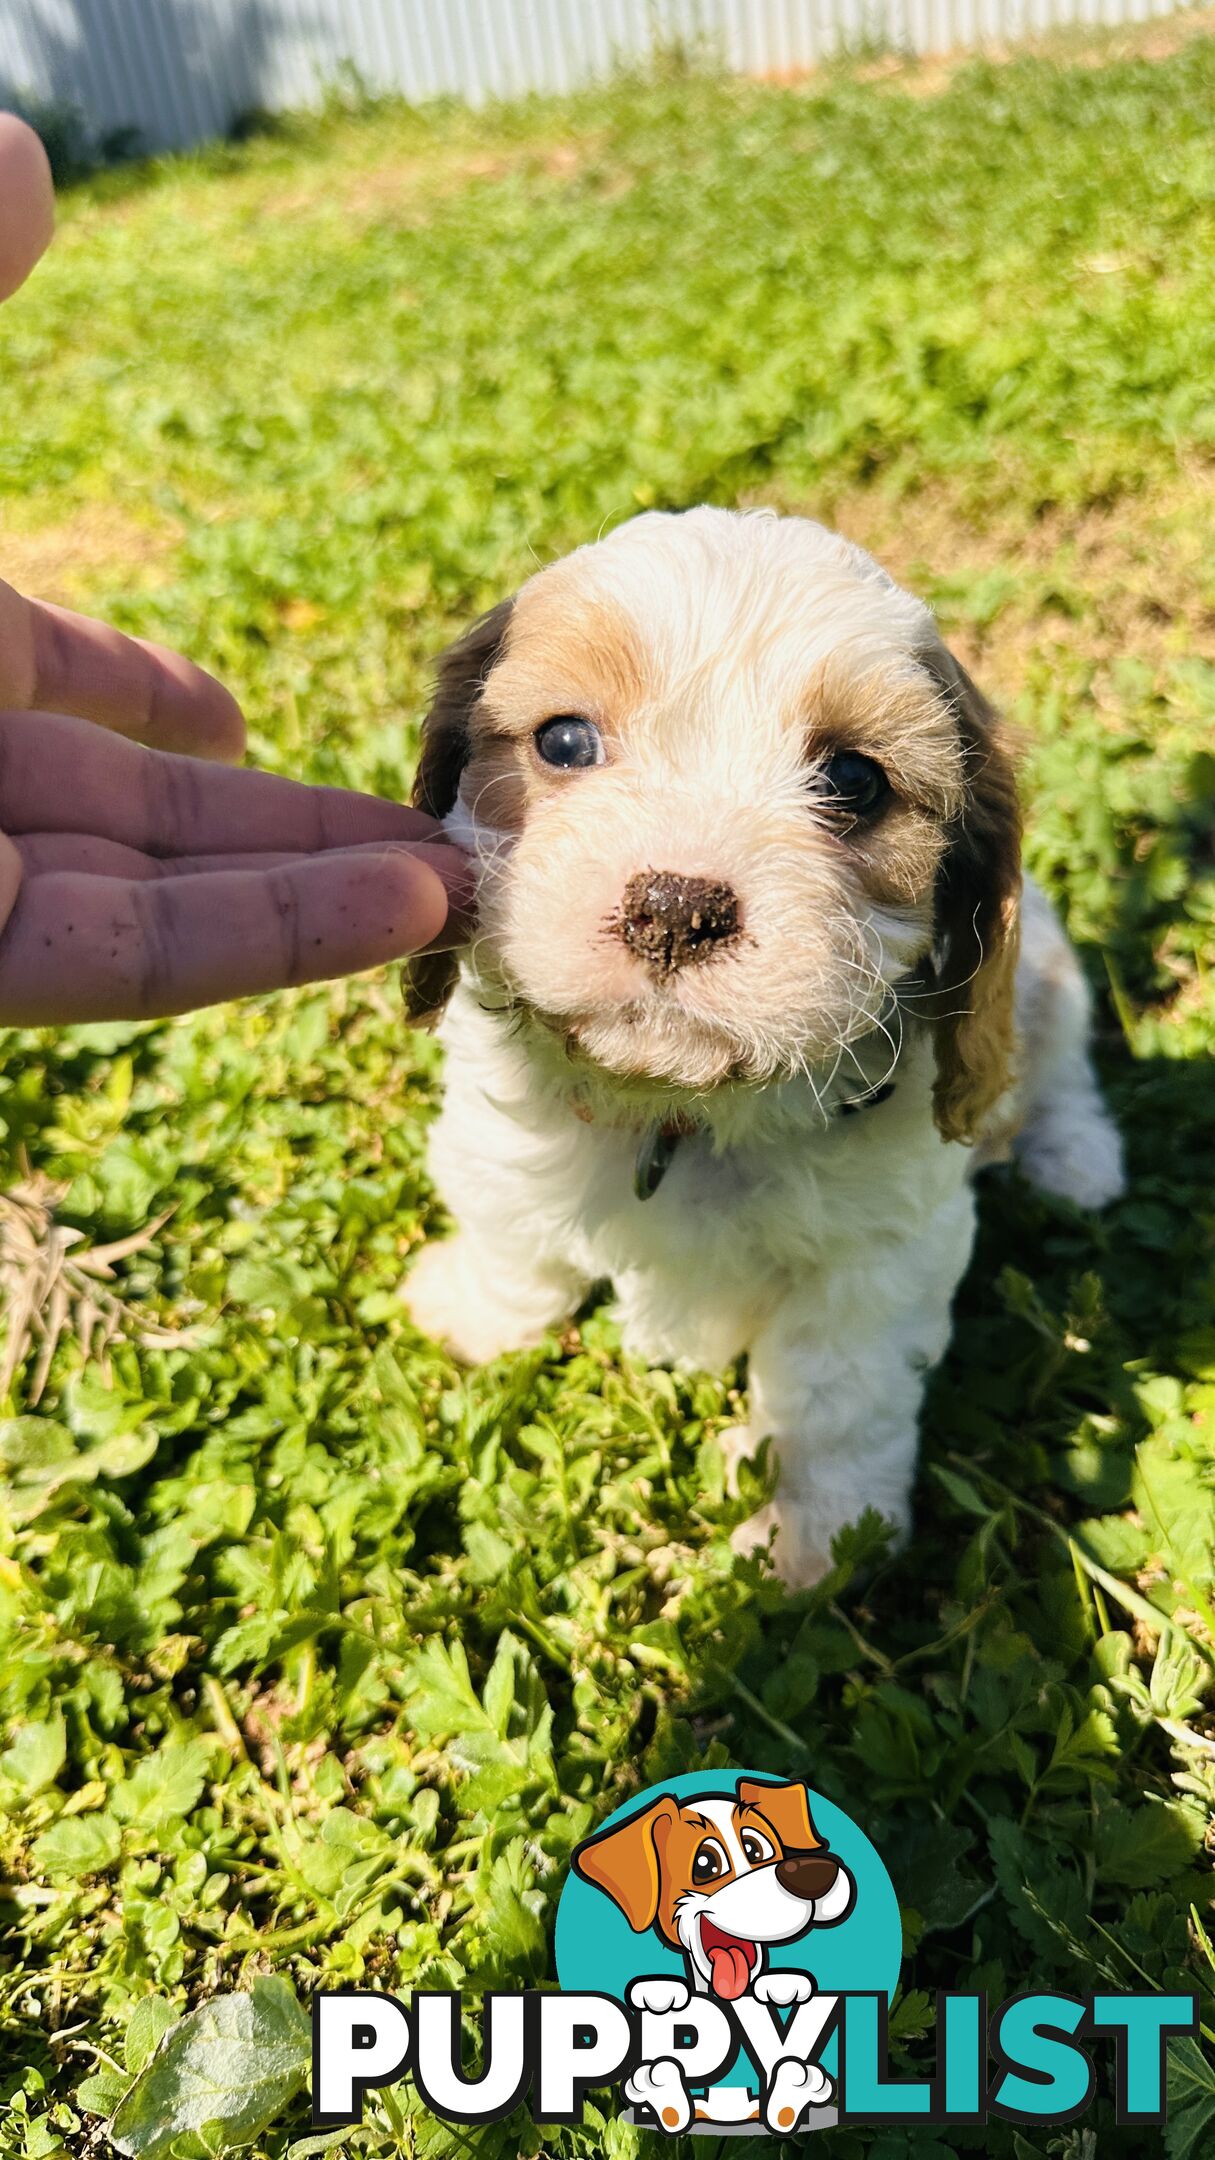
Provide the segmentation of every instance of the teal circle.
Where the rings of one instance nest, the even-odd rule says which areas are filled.
[[[808,1930],[804,1936],[766,1947],[768,1966],[810,1971],[820,1993],[882,1992],[890,2003],[898,1984],[902,1951],[902,1927],[897,1897],[885,1866],[869,1838],[840,1807],[807,1785],[811,1817],[819,1836],[849,1870],[856,1888],[854,1907],[842,1922]],[[637,1933],[609,1895],[571,1870],[559,1899],[555,1932],[555,1957],[559,1986],[567,1992],[603,1992],[625,2003],[628,1984],[641,1976],[685,1975],[684,1960],[651,1930]],[[614,1827],[669,1793],[679,1801],[734,1794],[743,1779],[777,1787],[792,1781],[742,1769],[686,1773],[647,1788],[606,1818],[599,1831]],[[727,2084],[754,2082],[748,2059],[741,2050],[733,2067],[719,2082]],[[833,2039],[821,2057],[825,2068],[834,2074],[836,2044]]]

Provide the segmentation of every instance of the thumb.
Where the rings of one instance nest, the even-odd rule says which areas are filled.
[[[54,228],[54,192],[49,162],[43,144],[34,131],[12,114],[0,113],[0,301],[8,298],[19,288],[49,245]]]

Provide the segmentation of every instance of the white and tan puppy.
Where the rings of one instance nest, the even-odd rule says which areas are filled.
[[[809,520],[710,509],[645,515],[540,572],[445,655],[425,733],[417,798],[479,862],[478,932],[445,1017],[446,1099],[431,1136],[430,1169],[457,1231],[423,1251],[405,1288],[414,1321],[473,1362],[525,1344],[571,1313],[596,1280],[612,1279],[627,1349],[649,1360],[715,1367],[749,1354],[750,1422],[736,1449],[774,1435],[781,1465],[777,1499],[745,1529],[793,1584],[822,1572],[833,1534],[871,1505],[907,1529],[923,1377],[947,1346],[951,1299],[972,1247],[975,1164],[1013,1150],[1038,1185],[1086,1205],[1102,1205],[1121,1190],[1121,1150],[1089,1064],[1084,978],[1045,899],[1021,881],[1016,783],[992,711],[939,639],[930,612],[859,549]],[[437,1004],[451,986],[433,961],[414,974],[414,1009]]]

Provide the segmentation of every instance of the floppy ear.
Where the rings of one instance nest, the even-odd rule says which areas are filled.
[[[920,655],[921,661],[945,693],[955,713],[965,761],[965,800],[938,876],[935,937],[931,973],[936,1069],[934,1112],[939,1131],[948,1139],[973,1142],[986,1115],[1011,1083],[1014,1051],[1014,985],[1019,943],[1019,899],[1021,887],[1021,815],[1012,760],[1002,740],[998,716],[953,655],[941,645]]]
[[[822,1847],[824,1843],[817,1833],[810,1817],[807,1786],[801,1781],[772,1785],[744,1779],[737,1788],[738,1806],[753,1808],[762,1815],[775,1831],[782,1847],[787,1852],[808,1852]]]
[[[514,602],[508,597],[478,619],[438,660],[435,693],[423,724],[422,744],[412,798],[413,805],[436,819],[444,819],[455,806],[462,775],[471,753],[471,716],[490,672],[503,653]]]
[[[643,1932],[654,1924],[661,1891],[660,1857],[656,1836],[665,1839],[665,1832],[678,1816],[678,1805],[671,1795],[664,1795],[644,1811],[609,1830],[583,1842],[573,1854],[574,1872],[607,1894],[623,1912],[634,1932]]]
[[[439,657],[435,693],[423,723],[421,750],[412,795],[413,805],[440,821],[455,808],[462,775],[471,754],[471,716],[489,674],[503,651],[514,602],[509,597],[484,615]],[[417,955],[403,965],[401,976],[407,1018],[416,1026],[432,1026],[442,1015],[458,977],[458,956],[452,952]]]

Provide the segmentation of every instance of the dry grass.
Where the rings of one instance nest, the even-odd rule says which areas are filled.
[[[108,1371],[107,1353],[114,1340],[123,1335],[145,1347],[183,1343],[182,1335],[124,1302],[116,1266],[150,1244],[173,1211],[167,1210],[136,1233],[103,1246],[85,1246],[82,1232],[59,1224],[55,1211],[68,1188],[29,1172],[22,1181],[0,1196],[0,1311],[4,1319],[3,1347],[0,1351],[0,1400],[7,1395],[12,1379],[27,1357],[33,1356],[26,1398],[31,1409],[41,1401],[57,1348],[65,1337],[72,1337],[105,1378]]]
[[[1092,669],[1096,691],[1111,668],[1132,655],[1158,675],[1194,651],[1215,656],[1215,487],[1207,467],[1194,459],[1169,485],[1110,506],[1052,507],[1030,521],[1007,510],[978,522],[964,492],[939,481],[898,499],[877,489],[856,489],[804,501],[771,490],[755,498],[821,518],[873,553],[897,580],[931,600],[963,664],[982,672],[990,693],[1006,703],[1019,695],[1034,664],[1066,651]],[[991,614],[975,613],[975,594],[989,591]]]
[[[1011,42],[1000,40],[984,41],[981,58],[994,65],[1004,65],[1031,56],[1077,67],[1094,68],[1132,59],[1155,62],[1169,58],[1196,39],[1215,35],[1215,16],[1209,8],[1195,8],[1144,24],[1126,24],[1102,30],[1090,24],[1063,28]],[[891,52],[857,65],[858,78],[916,99],[929,99],[945,92],[959,72],[973,62],[974,51],[963,49],[934,54],[912,55]]]
[[[169,580],[181,531],[168,519],[156,521],[146,515],[134,516],[116,503],[94,502],[45,524],[36,523],[37,505],[23,507],[23,523],[7,522],[0,538],[0,567],[7,582],[33,597],[71,607],[85,607],[101,591],[147,592]]]

